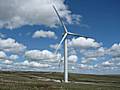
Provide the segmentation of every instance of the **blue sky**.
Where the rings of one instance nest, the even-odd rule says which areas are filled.
[[[112,1],[114,0],[98,0],[100,1],[95,0],[89,1],[91,0],[79,0],[75,2],[71,0],[70,1],[72,2],[67,2],[70,4],[70,8],[71,8],[73,12],[77,13],[83,16],[81,24],[82,23],[88,25],[88,28],[81,28],[77,29],[81,32],[78,33],[82,33],[88,35],[89,35],[96,38],[98,40],[104,42],[104,44],[107,46],[111,46],[113,43],[118,42],[116,43],[120,42],[118,38],[119,38],[120,33],[119,32],[120,24],[119,26],[120,18],[120,14],[119,10],[120,12],[120,7],[119,5],[120,1],[118,0]]]
[[[45,70],[55,71],[63,69],[63,64],[59,69],[57,66],[58,62],[54,60],[53,61],[47,60],[46,55],[50,53],[51,54],[50,58],[55,50],[55,44],[59,43],[62,37],[63,30],[60,25],[57,17],[51,5],[54,4],[58,10],[66,25],[69,31],[81,34],[82,35],[88,36],[92,38],[92,40],[88,40],[84,38],[76,37],[68,37],[69,39],[68,43],[71,45],[69,47],[70,51],[69,57],[71,61],[69,62],[74,62],[74,64],[69,63],[71,67],[69,68],[71,72],[93,73],[96,74],[100,71],[100,74],[120,74],[120,38],[120,10],[119,0],[85,0],[61,0],[63,1],[57,0],[50,0],[48,4],[48,0],[42,1],[37,1],[30,0],[30,2],[14,0],[12,2],[4,1],[0,0],[1,4],[0,5],[0,12],[2,13],[0,16],[0,36],[1,40],[0,44],[7,43],[14,46],[18,48],[16,43],[23,45],[22,50],[22,54],[17,54],[21,52],[19,49],[17,53],[12,46],[7,51],[5,45],[0,45],[0,52],[2,59],[0,60],[1,64],[1,70],[9,70],[7,67],[11,67],[10,70],[19,70],[23,70],[23,68],[27,70],[34,70],[38,71]],[[61,54],[61,58],[63,58],[63,47],[61,47],[58,53]],[[42,6],[37,5],[42,3],[49,6],[45,6],[45,10]],[[16,40],[10,44],[8,38]],[[39,36],[34,34],[39,30]],[[41,57],[47,61],[41,61],[40,58]],[[9,57],[14,54],[14,58],[11,58]],[[30,56],[35,54],[39,56]],[[30,3],[33,2],[32,8]],[[44,55],[40,53],[48,53]],[[18,65],[17,69],[15,69],[16,65]],[[40,31],[43,31],[42,35]],[[2,54],[6,54],[6,57]],[[75,60],[71,60],[71,58],[74,59]],[[11,59],[16,59],[12,61]],[[15,1],[18,3],[13,2]],[[9,10],[9,12],[6,11]],[[47,32],[50,31],[50,33]],[[83,43],[83,45],[80,44]],[[94,54],[97,53],[97,55]]]

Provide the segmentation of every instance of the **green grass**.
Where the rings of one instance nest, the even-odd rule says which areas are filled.
[[[29,72],[0,72],[0,90],[120,90],[120,76],[118,75],[114,76],[116,75],[93,75],[77,74],[69,74],[69,81],[71,81],[71,83],[60,83],[49,81],[42,81],[37,79],[39,78],[35,78],[37,77],[35,76],[47,78],[56,79],[58,80],[63,79],[63,74],[61,73],[51,73]],[[86,84],[74,83],[74,81],[81,82],[89,82],[94,84]]]

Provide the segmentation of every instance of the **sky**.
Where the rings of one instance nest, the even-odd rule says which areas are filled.
[[[77,73],[94,74],[120,74],[120,29],[120,0],[62,0],[24,0],[0,0],[0,70],[11,71],[59,71],[63,72],[63,59],[63,52],[64,48],[63,43],[56,54],[54,53],[58,44],[62,38],[63,33],[64,31],[56,14],[52,6],[53,4],[58,11],[68,30],[68,31],[89,37],[91,38],[68,36],[68,52],[69,72]],[[59,66],[59,61],[62,61]]]

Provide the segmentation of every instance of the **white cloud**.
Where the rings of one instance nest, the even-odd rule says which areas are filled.
[[[74,63],[76,63],[78,59],[79,58],[75,55],[71,55],[68,57],[68,61]]]
[[[5,38],[7,36],[5,34],[1,33],[0,34],[0,38]]]
[[[74,38],[70,41],[68,43],[69,46],[74,47],[78,47],[83,49],[92,48],[97,48],[101,46],[101,44],[97,42],[93,39],[89,38],[87,39],[83,37],[78,37],[80,38]]]
[[[26,47],[25,45],[24,47],[24,45],[17,42],[13,39],[10,38],[6,39],[1,39],[0,37],[0,50],[2,50],[8,52],[17,53],[17,54],[25,51]]]
[[[111,60],[111,62],[120,63],[120,57],[113,57]]]
[[[82,63],[87,64],[93,61],[97,60],[97,58],[90,58],[82,57],[81,62]]]
[[[51,31],[47,31],[39,30],[41,31],[37,31],[33,34],[33,38],[52,38],[56,39],[57,38],[55,34],[56,33]]]
[[[68,55],[77,55],[77,52],[78,48],[76,51],[76,48],[69,47],[68,50]]]
[[[14,62],[10,60],[6,60],[2,63],[8,64],[12,64]]]
[[[73,70],[77,69],[73,66],[70,68]]]
[[[81,50],[80,54],[82,55],[81,62],[81,63],[88,64],[92,62],[96,61],[100,59],[102,60],[105,59],[105,58],[108,53],[108,49],[101,47],[96,49],[92,49],[88,50],[90,49],[86,50],[88,49]]]
[[[111,66],[115,65],[113,66],[118,65],[116,64],[120,62],[120,44],[114,44],[109,48],[105,48],[101,47],[94,50],[85,50],[81,52],[83,53],[80,53],[84,56],[81,58],[83,60],[80,62],[85,63],[89,63],[93,61],[100,60],[98,59],[103,60],[109,59],[108,60],[108,61],[102,63],[100,66],[107,66],[105,67],[110,66]],[[112,63],[114,65],[108,65]]]
[[[32,67],[41,68],[39,67],[46,68],[50,66],[51,65],[47,64],[43,64],[33,61],[24,61],[22,64],[22,65]]]
[[[109,67],[113,65],[113,63],[109,61],[106,61],[102,63],[102,66],[107,67]]]
[[[78,59],[77,55],[72,55],[68,56],[68,62],[69,64],[73,64],[77,63]],[[58,60],[62,60],[59,62],[63,64],[64,62],[64,57],[62,57]]]
[[[0,51],[0,60],[3,60],[8,56],[4,53],[6,52]]]
[[[58,45],[59,44],[54,44],[56,45],[50,45],[49,47],[53,49],[57,49]]]
[[[120,44],[113,44],[111,48],[111,50],[115,50],[120,49]]]
[[[117,63],[118,66],[120,66],[120,63]]]
[[[19,56],[17,55],[12,55],[9,57],[11,60],[15,60],[19,58]]]
[[[64,3],[65,0],[0,0],[0,13],[1,11],[0,18],[0,25],[1,29],[3,27],[11,29],[25,25],[33,25],[35,24],[40,25],[44,25],[52,27],[56,26],[57,23],[58,25],[58,18],[52,7],[52,5],[55,5],[60,13],[61,17],[65,19],[66,19],[66,20],[69,24],[74,23],[79,23],[80,19],[80,17],[82,16],[78,15],[71,14],[71,12]]]
[[[18,59],[18,55],[13,55],[7,56],[5,52],[1,51],[0,52],[0,61],[1,59],[3,63],[6,64],[12,64],[14,60]]]
[[[113,58],[120,57],[120,44],[113,44],[111,48],[109,49],[108,50],[108,54],[112,55]]]
[[[41,51],[39,50],[29,50],[31,51],[27,51],[25,54],[26,59],[34,61],[41,61],[42,60],[43,61],[54,62],[58,61],[61,57],[61,55],[59,54],[56,55],[50,51],[46,50]]]
[[[83,64],[79,64],[79,68],[85,70],[89,70],[94,69],[94,66],[90,65]]]

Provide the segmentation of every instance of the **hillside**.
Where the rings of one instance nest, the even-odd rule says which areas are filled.
[[[50,72],[0,72],[0,90],[74,90],[72,89],[77,90],[120,90],[120,75],[96,75],[78,74],[74,74],[70,73],[69,76],[69,83],[65,84],[63,81],[63,73],[58,73],[54,72],[48,73]]]

